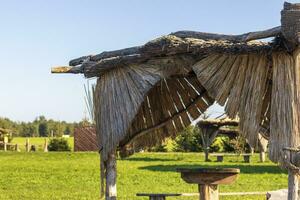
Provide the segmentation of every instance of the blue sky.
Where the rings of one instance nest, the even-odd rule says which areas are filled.
[[[0,0],[0,24],[1,28],[0,37],[0,116],[7,117],[19,121],[29,121],[40,115],[44,115],[48,118],[70,121],[79,121],[85,116],[85,109],[83,85],[87,81],[80,75],[56,75],[50,74],[50,67],[58,65],[67,65],[68,61],[79,56],[98,53],[105,50],[113,50],[142,44],[157,37],[179,30],[189,30],[235,34],[264,29],[280,25],[280,12],[284,1],[280,0],[218,0],[191,0],[187,1],[163,0],[137,0],[119,1],[111,0],[107,1],[95,0],[28,0],[24,1],[16,0]],[[219,107],[214,109],[220,112]]]

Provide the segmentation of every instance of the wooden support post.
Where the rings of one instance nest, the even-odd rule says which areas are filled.
[[[16,152],[20,152],[19,145],[17,144],[15,144],[15,150]]]
[[[297,175],[290,169],[289,168],[288,175],[288,200],[298,200],[298,195],[299,179],[298,175]]]
[[[265,162],[265,152],[261,150],[260,153],[259,157],[260,155],[260,162]]]
[[[44,152],[48,152],[48,142],[47,138],[45,138],[44,143]]]
[[[209,159],[209,147],[205,147],[207,148],[204,148],[205,158],[205,162],[211,161]]]
[[[265,162],[265,153],[267,150],[268,140],[263,137],[262,134],[259,134],[258,137],[258,147],[260,154],[260,162]]]
[[[250,152],[252,156],[254,153],[254,148],[250,146]]]
[[[7,151],[7,143],[6,142],[2,143],[4,144],[4,151]]]
[[[199,197],[200,200],[219,200],[218,185],[200,185],[199,183],[198,188],[200,194]]]
[[[203,127],[199,126],[201,131],[201,137],[203,148],[205,155],[205,162],[211,161],[209,159],[209,155],[210,145],[212,144],[218,133],[218,128],[215,127],[211,128],[213,127],[206,128],[208,127]]]
[[[29,152],[30,150],[30,143],[29,138],[26,138],[26,145],[25,143],[26,152]]]
[[[105,199],[108,200],[116,200],[117,198],[117,192],[116,181],[117,177],[116,164],[116,153],[115,151],[111,153],[110,153],[106,162],[106,186]]]

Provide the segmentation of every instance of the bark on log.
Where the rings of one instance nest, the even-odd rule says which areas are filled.
[[[135,46],[137,47],[132,47],[119,50],[111,51],[105,51],[99,54],[95,55],[85,56],[75,59],[71,60],[69,63],[70,66],[74,66],[82,64],[85,60],[96,61],[108,58],[113,57],[123,56],[136,54],[139,52],[140,46]]]
[[[173,33],[169,34],[175,36],[182,38],[189,38],[209,40],[226,40],[234,42],[245,42],[257,39],[267,38],[269,37],[273,37],[281,33],[281,27],[279,26],[273,28],[261,31],[245,33],[246,34],[236,35],[228,35],[209,33],[189,31],[180,31]],[[143,46],[134,46],[136,47],[132,47],[113,51],[105,51],[101,53],[96,55],[92,55],[84,56],[71,60],[69,63],[70,66],[74,66],[82,64],[83,62],[87,60],[94,61],[98,61],[103,59],[108,58],[123,56],[136,54],[140,54],[141,50]]]
[[[188,31],[180,31],[170,34],[181,38],[194,38],[206,40],[225,40],[235,42],[245,42],[253,40],[266,38],[270,37],[274,37],[280,34],[281,32],[281,26],[279,26],[273,28],[261,31],[245,33],[246,34],[236,35],[230,35],[218,34],[202,32]]]
[[[230,54],[247,53],[253,52],[253,53],[269,51],[271,47],[268,43],[264,43],[260,42],[248,44],[249,43],[234,43],[226,41],[213,41],[215,40],[208,41],[197,39],[193,39],[189,38],[185,39],[177,38],[179,37],[168,35],[149,42],[143,46],[139,48],[136,54],[126,55],[106,58],[98,60],[85,60],[82,65],[76,66],[72,68],[66,67],[57,67],[52,69],[52,73],[84,73],[86,77],[90,78],[91,77],[100,76],[102,72],[118,67],[143,63],[150,59],[154,60],[164,56],[172,56],[177,54],[196,55],[200,56],[200,59],[205,55],[212,53],[226,53]],[[123,52],[120,49],[119,52]]]
[[[167,35],[151,41],[142,46],[133,47],[109,52],[104,52],[94,56],[85,56],[70,61],[70,65],[76,67],[56,67],[52,69],[52,73],[83,73],[88,74],[87,77],[99,76],[98,71],[107,70],[118,67],[144,62],[150,58],[180,54],[204,54],[206,55],[210,53],[229,53],[234,54],[238,53],[261,52],[270,50],[271,46],[267,43],[258,42],[256,43],[252,43],[238,42],[234,43],[231,41],[226,40],[220,41],[213,39],[217,38],[222,39],[219,36],[226,38],[224,35],[218,35],[218,37],[213,34],[209,34],[204,37],[197,36],[200,38],[210,39],[206,40],[195,38],[182,38],[174,36],[179,35],[183,37],[184,33],[187,37],[190,34],[201,35],[200,33],[192,32],[178,32],[173,35]],[[259,32],[252,32],[238,37],[247,39],[255,37],[263,35]],[[278,28],[271,29],[265,32],[275,32]],[[234,38],[237,36],[229,36]]]

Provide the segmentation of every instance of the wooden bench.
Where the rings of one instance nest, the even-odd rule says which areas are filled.
[[[172,194],[168,194],[162,193],[163,194],[149,193],[138,193],[137,196],[148,196],[149,198],[149,200],[166,200],[166,197],[172,197],[179,196],[190,197],[195,196],[199,197],[199,193],[182,193],[180,194],[176,193]],[[219,193],[219,196],[243,196],[262,195],[266,195],[268,200],[269,198],[267,197],[271,196],[269,193],[265,192],[230,192],[228,193]],[[273,199],[276,200],[278,199]]]
[[[149,200],[165,200],[167,196],[168,197],[181,196],[181,194],[171,194],[163,193],[159,194],[151,193],[153,194],[149,193],[138,193],[137,196],[148,196],[149,198]]]
[[[237,156],[237,154],[211,154],[211,156],[213,156],[217,157],[217,162],[223,162],[224,158],[224,156]],[[253,155],[251,154],[240,154],[243,156],[244,160],[244,162],[249,163],[250,163],[250,157]]]

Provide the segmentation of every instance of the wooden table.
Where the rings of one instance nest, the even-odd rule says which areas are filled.
[[[219,184],[230,184],[234,182],[240,172],[240,170],[235,168],[193,168],[195,169],[187,168],[178,168],[177,171],[181,173],[181,178],[186,182],[190,184],[198,184],[198,188],[200,200],[218,200],[219,198],[218,187]]]
[[[181,194],[172,194],[162,193],[158,194],[150,193],[138,193],[137,196],[145,196],[149,197],[149,200],[166,200],[166,196],[167,197],[181,196]]]

